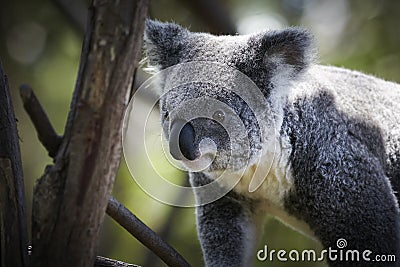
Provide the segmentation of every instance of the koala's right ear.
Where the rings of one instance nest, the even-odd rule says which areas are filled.
[[[255,58],[262,59],[261,65],[268,66],[270,72],[279,72],[286,71],[291,76],[295,76],[300,72],[308,67],[316,58],[313,37],[309,31],[301,28],[294,27],[278,31],[269,31],[252,36],[249,42],[254,48],[256,54]]]
[[[179,63],[180,56],[185,46],[185,42],[188,35],[189,35],[189,31],[176,24],[172,23],[164,23],[157,21],[147,19],[145,25],[144,38],[144,42],[145,48],[150,65],[154,66],[160,69],[163,69],[174,65]]]

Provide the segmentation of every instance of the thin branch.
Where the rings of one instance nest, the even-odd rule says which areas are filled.
[[[157,231],[159,236],[163,239],[168,241],[170,233],[176,218],[177,218],[182,209],[178,208],[173,208],[168,214],[166,219],[161,228]],[[150,250],[145,257],[144,266],[155,266],[158,260],[158,259],[154,257]],[[179,193],[176,197],[176,203],[183,203],[183,201],[189,196],[187,191],[184,190],[179,192]],[[185,176],[184,181],[182,185],[186,187],[190,186],[188,174],[186,172]]]
[[[20,86],[20,95],[25,109],[30,118],[33,123],[38,135],[40,141],[46,149],[51,157],[55,156],[57,152],[62,139],[61,137],[57,135],[46,114],[33,91],[31,87],[25,83]]]
[[[188,262],[166,242],[154,232],[140,220],[125,207],[114,198],[110,196],[106,212],[111,217],[130,233],[135,237],[142,243],[156,254],[162,260],[169,266],[173,267],[177,267],[190,266]]]
[[[140,267],[137,265],[131,264],[116,260],[100,256],[97,256],[95,262],[94,267]]]

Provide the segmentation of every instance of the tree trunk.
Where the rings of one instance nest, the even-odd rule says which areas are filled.
[[[102,224],[109,196],[120,161],[123,117],[129,100],[134,73],[140,57],[144,20],[147,14],[148,0],[94,0],[90,10],[78,77],[64,136],[56,156],[54,165],[48,166],[44,174],[35,185],[33,204],[32,237],[33,250],[32,260],[33,266],[93,266],[100,229]]]
[[[18,136],[15,117],[10,95],[7,78],[0,62],[0,267],[15,266],[28,266],[27,248],[27,230],[25,208],[24,186]]]

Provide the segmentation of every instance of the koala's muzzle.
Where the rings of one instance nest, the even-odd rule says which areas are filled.
[[[197,146],[195,144],[195,132],[193,127],[190,122],[186,122],[182,120],[175,120],[171,125],[169,143],[169,147],[171,155],[177,160],[181,160],[185,158],[189,160],[195,160],[199,154]]]

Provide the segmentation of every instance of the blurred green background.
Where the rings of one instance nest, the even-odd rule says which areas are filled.
[[[75,24],[52,0],[2,1],[0,12],[0,56],[5,70],[8,76],[17,118],[25,179],[25,187],[28,209],[29,223],[33,187],[35,180],[41,176],[46,164],[51,164],[51,160],[38,140],[32,125],[22,108],[18,93],[19,84],[26,82],[31,85],[46,110],[58,133],[62,134],[66,119],[78,69],[83,33],[79,21],[85,21],[85,10],[75,13],[79,18]],[[220,10],[216,17],[232,21],[231,25],[224,25],[225,29],[231,27],[236,28],[239,33],[248,33],[264,29],[278,29],[293,25],[302,25],[310,29],[316,37],[321,63],[347,67],[358,70],[400,83],[400,1],[382,0],[251,0],[247,1],[231,0],[210,1],[219,2]],[[154,200],[140,189],[131,177],[123,160],[112,194],[155,231],[160,233],[194,266],[202,266],[201,253],[196,235],[194,209],[172,207]],[[105,256],[145,266],[164,266],[155,256],[108,217],[106,217],[99,246],[99,255]],[[204,10],[189,0],[152,0],[150,8],[150,17],[166,21],[175,21],[195,31],[205,31],[218,32],[222,26],[221,22],[210,19],[208,15],[216,11],[212,5]],[[318,244],[285,226],[274,219],[269,218],[265,226],[265,232],[258,250],[265,244],[274,249],[321,249]],[[283,262],[256,262],[254,266],[324,266],[324,263],[284,263]],[[70,0],[70,5],[82,4],[87,7],[87,1]],[[146,77],[141,75],[139,83]]]

